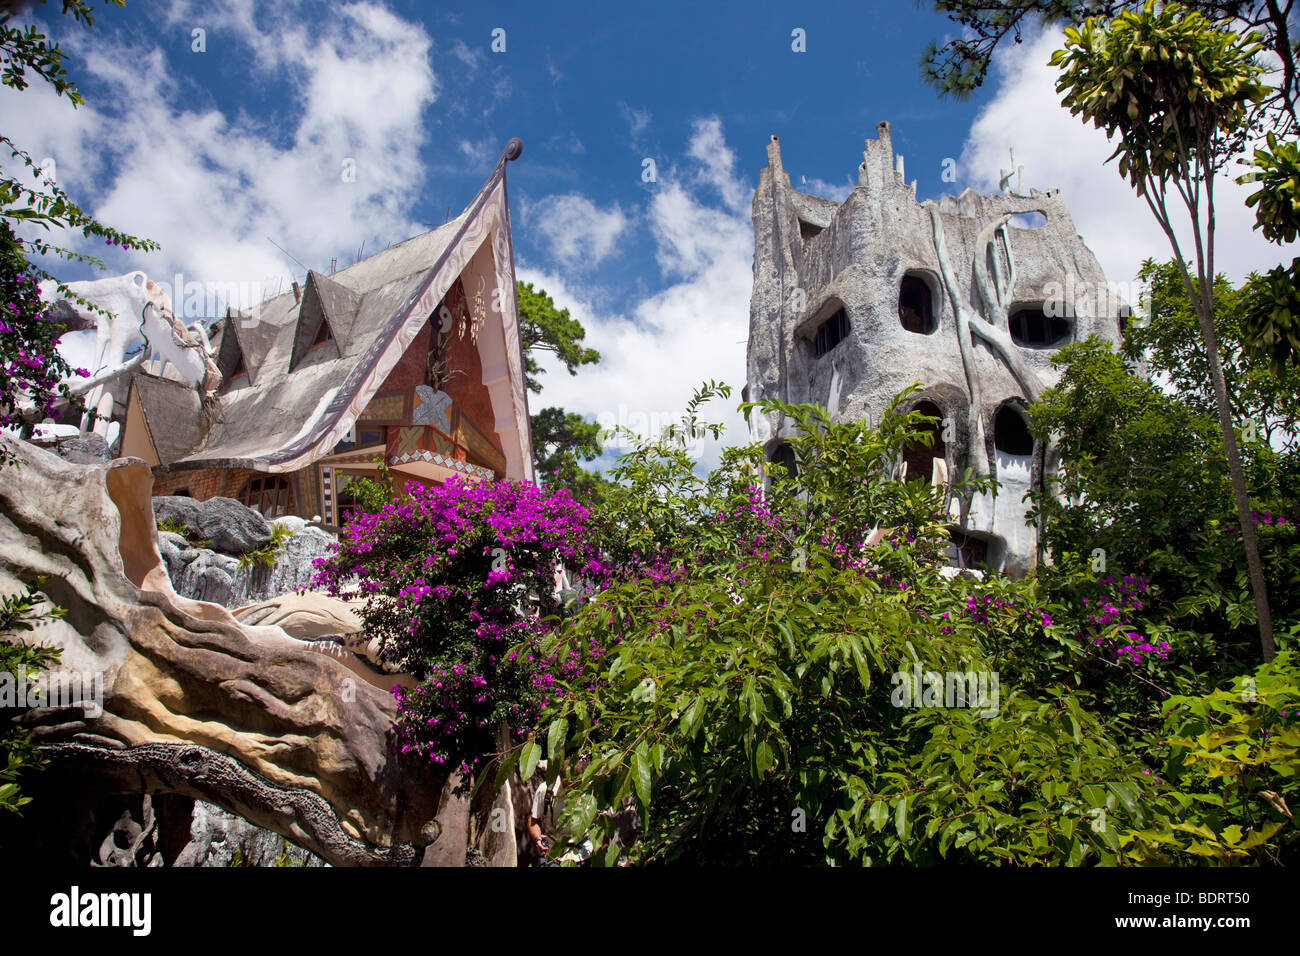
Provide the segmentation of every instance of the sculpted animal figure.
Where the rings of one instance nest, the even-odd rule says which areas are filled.
[[[129,374],[155,352],[161,356],[164,368],[169,363],[207,398],[215,393],[223,380],[214,360],[210,344],[200,322],[188,327],[174,314],[169,295],[139,270],[116,277],[65,284],[74,294],[109,312],[112,318],[89,310],[79,303],[61,296],[54,281],[42,282],[41,293],[60,321],[68,322],[71,330],[96,328],[97,334],[91,377],[75,384],[73,392],[87,396],[87,406],[100,415],[93,429],[106,437],[115,402],[124,400]],[[126,356],[130,347],[143,339],[145,345],[129,361]],[[90,422],[83,419],[83,430]]]

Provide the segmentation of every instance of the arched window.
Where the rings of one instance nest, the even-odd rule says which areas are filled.
[[[846,310],[841,306],[824,321],[818,325],[812,337],[813,356],[819,358],[830,352],[849,335],[850,326]]]
[[[1016,345],[1031,348],[1054,348],[1067,343],[1072,335],[1072,326],[1067,318],[1060,316],[1048,316],[1042,306],[1028,306],[1015,310],[1009,317],[1008,323],[1011,336]]]
[[[933,306],[933,298],[930,286],[921,276],[909,274],[904,276],[900,287],[898,308],[900,323],[907,331],[918,334],[930,334],[937,330],[938,325]]]
[[[1027,457],[1032,455],[1034,450],[1034,441],[1022,414],[1010,405],[1003,405],[996,414],[994,425],[994,444],[996,449],[1004,454],[1016,457]]]
[[[264,476],[252,478],[247,482],[239,498],[244,504],[257,510],[264,517],[268,519],[294,514],[293,492],[288,479],[280,476]]]
[[[790,478],[797,477],[798,469],[795,454],[792,447],[786,442],[782,441],[772,449],[769,460],[773,463],[783,467]]]
[[[903,459],[906,464],[906,481],[921,479],[928,483],[932,480],[934,459],[946,459],[946,446],[942,436],[941,423],[929,423],[922,426],[920,430],[930,432],[933,436],[933,445],[927,446],[919,442],[910,442],[905,445],[903,451]],[[913,411],[940,419],[944,418],[943,412],[933,403],[928,401],[921,401],[914,407]]]
[[[946,550],[946,558],[949,566],[965,569],[980,569],[985,567],[988,558],[989,542],[985,538],[974,536],[954,528],[949,530],[950,542]]]

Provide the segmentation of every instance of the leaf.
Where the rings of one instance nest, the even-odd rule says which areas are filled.
[[[521,777],[526,781],[531,778],[541,757],[542,749],[531,736],[523,746],[519,760]]]
[[[647,742],[643,739],[637,745],[634,757],[634,782],[638,797],[643,807],[649,807],[651,800],[652,770],[653,772],[652,760]]]
[[[895,827],[900,839],[906,839],[910,830],[910,821],[908,816],[907,801],[906,797],[899,797],[895,806]]]
[[[568,725],[568,717],[561,717],[553,721],[548,729],[547,740],[547,752],[548,762],[556,762],[564,754],[564,746]]]
[[[760,776],[766,773],[772,766],[774,761],[772,749],[767,740],[762,740],[758,745],[755,756],[757,769]]]
[[[505,783],[516,766],[519,760],[520,752],[518,748],[512,748],[504,757],[500,767],[495,775],[494,790],[499,790]],[[475,790],[487,775],[483,774],[479,781],[475,785]]]

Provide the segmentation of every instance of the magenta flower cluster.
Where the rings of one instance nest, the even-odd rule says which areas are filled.
[[[48,307],[41,297],[36,274],[31,270],[21,253],[21,247],[6,226],[0,236],[0,325],[0,427],[20,427],[33,419],[38,421],[52,413],[57,397],[70,394],[62,381],[72,371],[54,348],[62,330],[50,321]],[[84,377],[87,373],[79,368],[76,372]]]
[[[1149,655],[1166,661],[1169,656],[1169,644],[1163,641],[1152,641],[1142,634],[1140,627],[1134,620],[1135,613],[1142,610],[1150,593],[1150,583],[1148,577],[1127,575],[1121,578],[1110,576],[1098,580],[1100,593],[1083,599],[1088,611],[1084,634],[1096,646],[1115,660],[1138,665]],[[1119,637],[1109,637],[1100,632],[1111,627],[1119,627]]]
[[[343,530],[334,555],[318,560],[315,584],[336,595],[354,591],[367,599],[362,615],[366,638],[380,637],[383,656],[420,680],[416,690],[393,690],[399,705],[398,745],[401,752],[419,755],[440,769],[471,771],[495,749],[495,729],[503,723],[513,738],[523,737],[581,669],[574,653],[560,660],[540,648],[565,611],[557,592],[557,571],[562,567],[603,583],[610,573],[591,542],[590,513],[564,490],[550,491],[505,480],[470,484],[458,478],[440,486],[407,485],[406,496],[375,514],[357,514]]]

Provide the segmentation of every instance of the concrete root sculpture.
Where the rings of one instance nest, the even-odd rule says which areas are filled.
[[[942,219],[938,205],[931,202],[929,209],[933,230],[933,238],[944,287],[952,303],[957,323],[958,342],[970,398],[968,427],[972,436],[971,448],[983,449],[985,445],[980,378],[975,368],[973,336],[978,336],[1003,360],[1030,404],[1037,401],[1043,387],[1038,377],[1020,358],[1007,327],[1011,291],[1015,282],[1015,266],[1006,225],[1012,214],[1006,214],[983,228],[976,241],[973,268],[977,286],[990,312],[988,320],[966,300],[955,279],[948,255]],[[977,475],[989,473],[984,454],[975,454],[972,459]],[[1008,265],[1007,276],[1001,276],[1000,252],[1005,255]],[[990,278],[987,263],[991,258],[996,274]],[[1003,249],[999,250],[995,242],[1000,239]]]
[[[0,593],[14,593],[25,582],[47,574],[46,593],[68,613],[27,636],[62,648],[61,673],[81,676],[79,699],[47,699],[21,717],[52,761],[52,770],[76,773],[77,787],[94,778],[113,792],[176,793],[208,801],[305,847],[334,865],[463,864],[465,821],[446,823],[465,809],[449,804],[450,783],[422,762],[392,753],[395,702],[387,688],[410,677],[379,675],[349,652],[345,659],[321,653],[277,627],[244,626],[225,608],[176,596],[160,558],[151,500],[152,474],[144,462],[129,458],[94,466],[74,465],[27,443],[0,436],[19,463],[0,482]]]

